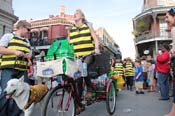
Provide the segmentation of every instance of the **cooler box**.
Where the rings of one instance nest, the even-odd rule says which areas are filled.
[[[60,59],[44,62],[39,62],[35,63],[37,64],[37,74],[36,74],[38,77],[49,78],[56,76],[60,74],[64,74],[70,76],[70,77],[74,77],[75,72],[79,71],[78,70],[78,68],[76,64],[76,61],[66,58],[62,57],[64,58],[58,58]]]

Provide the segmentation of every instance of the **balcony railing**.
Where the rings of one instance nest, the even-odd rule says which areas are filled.
[[[147,32],[145,33],[139,34],[135,39],[135,41],[136,43],[144,40],[148,40],[152,38],[153,38],[153,34],[149,32]]]
[[[149,32],[145,32],[139,35],[135,38],[135,43],[136,43],[147,40],[152,39],[156,37],[160,37],[169,38],[169,37],[167,33],[168,32],[164,32],[160,34],[155,36],[153,33]]]
[[[31,46],[34,47],[47,46],[52,44],[56,39],[57,38],[53,39],[47,39],[41,38],[43,39],[39,38],[32,38],[30,39],[29,39]],[[117,53],[118,49],[119,48],[117,48],[110,43],[105,42],[103,45],[105,46],[112,51],[112,52]]]
[[[51,45],[54,41],[55,40],[57,39],[46,39],[36,38],[32,38],[29,40],[32,47],[37,46],[44,46]]]

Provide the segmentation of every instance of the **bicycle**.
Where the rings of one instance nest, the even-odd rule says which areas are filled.
[[[78,104],[78,102],[76,98],[78,97],[75,87],[75,83],[73,79],[65,75],[59,75],[57,78],[58,82],[60,82],[55,88],[51,89],[51,90],[46,99],[46,100],[43,111],[43,116],[54,116],[58,115],[71,116],[75,116],[76,106],[75,104]],[[49,114],[51,113],[56,113],[54,114]]]
[[[80,99],[77,90],[75,79],[73,79],[76,78],[77,79],[81,77],[81,70],[78,69],[76,73],[75,71],[74,77],[70,77],[64,74],[61,74],[56,77],[57,78],[52,78],[52,81],[56,80],[58,83],[59,84],[55,87],[50,89],[52,90],[48,93],[47,99],[46,97],[46,102],[44,103],[43,114],[41,115],[46,116],[52,116],[58,115],[71,116],[75,116],[76,114],[76,105],[77,105],[81,107],[84,105],[79,101]],[[85,58],[86,57],[94,54],[90,54],[83,57],[77,57],[74,59],[78,59],[83,63]],[[76,64],[78,65],[82,65],[82,64],[78,64],[81,62],[77,61]],[[54,114],[50,114],[50,112],[55,112],[55,115]],[[52,87],[52,83],[51,81],[51,85]]]
[[[43,112],[42,116],[75,116],[76,114],[76,105],[82,106],[83,105],[80,101],[76,84],[75,79],[82,77],[81,72],[82,70],[78,68],[78,69],[74,74],[74,78],[67,75],[63,74],[58,75],[56,78],[52,78],[52,82],[54,80],[56,80],[58,84],[56,87],[52,88],[51,89],[46,97],[47,97],[43,108]],[[106,100],[106,105],[107,111],[110,115],[114,114],[116,107],[116,92],[115,83],[112,78],[108,78],[107,74],[103,81],[98,74],[93,74],[95,75],[90,75],[91,78],[96,81],[92,81],[94,88],[96,87],[96,89],[92,91],[93,97],[94,97],[96,101],[102,100]],[[89,56],[88,54],[87,56],[81,57],[79,57],[75,58],[79,60],[82,62],[77,61],[76,64],[81,65],[80,67],[81,67],[83,62],[84,62],[85,57]],[[95,54],[90,54],[90,55],[94,55]],[[104,86],[99,86],[99,85],[103,85]],[[98,80],[98,84],[96,83]]]

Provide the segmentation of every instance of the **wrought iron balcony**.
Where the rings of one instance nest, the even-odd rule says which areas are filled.
[[[162,34],[158,34],[155,36],[156,35],[148,31],[146,32],[144,32],[140,34],[137,36],[136,35],[135,42],[136,43],[143,41],[152,39],[158,37],[163,37],[164,39],[168,38],[166,39],[170,38],[168,35],[168,33],[164,31],[162,32],[160,33]]]
[[[153,38],[153,34],[149,32],[145,32],[143,33],[142,33],[137,36],[136,35],[135,42],[135,43],[145,40],[147,40]]]
[[[56,39],[57,38],[53,39],[39,38],[33,38],[29,39],[29,40],[32,47],[42,47],[43,49],[43,46],[48,46],[52,44]],[[114,53],[118,53],[119,49],[111,43],[107,42],[104,42],[103,45],[107,47],[109,49]]]
[[[57,39],[47,39],[41,38],[43,39],[39,38],[32,38],[30,39],[29,40],[32,47],[40,46],[44,46],[51,45],[54,41],[55,40]]]

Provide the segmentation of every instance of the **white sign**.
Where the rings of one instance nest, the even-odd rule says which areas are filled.
[[[149,50],[145,50],[144,53],[145,55],[149,54]]]

